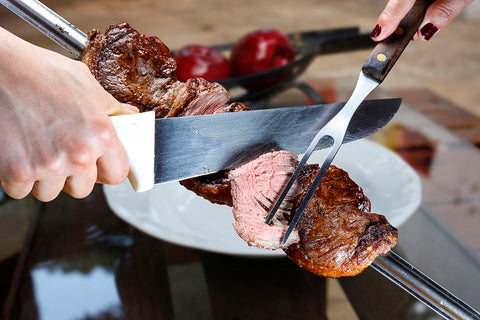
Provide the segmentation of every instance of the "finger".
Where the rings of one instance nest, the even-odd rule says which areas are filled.
[[[438,0],[431,4],[427,11],[419,29],[418,33],[418,37],[426,41],[430,40],[431,38],[447,25],[469,4],[474,0]]]
[[[13,183],[6,181],[0,181],[0,185],[4,192],[12,198],[17,199],[21,199],[27,196],[31,191],[33,187],[34,183],[33,181],[29,182],[17,183]]]
[[[386,5],[385,8],[380,15],[377,21],[377,23],[371,34],[372,39],[376,41],[380,41],[386,38],[394,32],[400,22],[412,7],[416,0],[389,0]]]
[[[122,106],[129,111],[134,113],[138,113],[140,112],[139,108],[136,107],[130,104],[122,103]]]
[[[128,158],[122,161],[118,161],[120,157],[114,154],[110,153],[101,157],[97,163],[97,167],[98,171],[97,176],[97,181],[98,183],[115,185],[123,182],[127,178],[129,170],[128,162]]]
[[[133,105],[122,103],[119,102],[112,97],[112,101],[111,99],[109,105],[107,108],[107,113],[110,117],[111,116],[126,114],[131,114],[138,113],[139,109]]]
[[[83,171],[68,177],[67,178],[64,186],[63,191],[73,197],[79,199],[87,197],[92,191],[94,187],[96,180],[97,175],[97,171],[95,167],[91,169],[87,171],[89,172]]]
[[[129,164],[127,152],[118,138],[115,135],[115,140],[112,140],[110,147],[106,149],[103,155],[100,156],[97,161],[97,182],[107,184],[118,184],[124,181],[128,174],[129,168],[128,164]]]
[[[65,176],[52,176],[34,183],[31,193],[39,200],[43,202],[47,202],[51,201],[57,197],[64,187],[65,183]]]

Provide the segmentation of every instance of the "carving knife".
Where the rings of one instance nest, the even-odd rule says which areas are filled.
[[[263,153],[276,149],[287,150],[298,153],[303,151],[318,130],[332,118],[343,106],[343,102],[337,104],[262,110],[235,113],[164,119],[154,119],[154,112],[149,112],[133,115],[124,115],[111,117],[119,137],[126,149],[130,159],[130,171],[129,178],[135,191],[143,191],[151,189],[154,183],[160,183],[203,175],[238,166],[251,160]],[[0,0],[2,4],[78,58],[84,50],[88,41],[85,34],[39,1],[33,0]],[[350,126],[345,142],[352,141],[369,135],[381,128],[393,117],[400,104],[400,99],[376,101],[367,101]],[[320,144],[319,149],[327,146]]]
[[[110,117],[128,154],[130,162],[130,181],[136,191],[143,191],[152,188],[153,184],[184,179],[216,172],[225,169],[234,168],[254,159],[264,153],[274,150],[286,150],[296,153],[302,153],[320,128],[331,120],[342,108],[344,103],[257,110],[196,116],[155,119],[153,111],[130,115],[122,115]],[[387,124],[397,111],[401,103],[401,99],[368,100],[363,103],[350,124],[344,142],[350,142],[370,135]],[[329,147],[327,143],[318,145],[318,149]]]

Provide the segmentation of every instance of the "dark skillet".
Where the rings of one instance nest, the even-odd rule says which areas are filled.
[[[370,34],[360,34],[358,27],[350,27],[346,28],[312,31],[305,31],[288,34],[294,46],[296,54],[295,59],[286,65],[263,72],[250,75],[230,78],[217,81],[232,92],[232,89],[248,87],[257,82],[267,80],[286,73],[290,75],[283,80],[266,88],[258,90],[240,90],[239,95],[233,95],[231,101],[250,102],[254,102],[263,99],[267,99],[288,88],[295,86],[309,94],[318,96],[315,100],[322,99],[311,88],[302,83],[296,83],[296,79],[300,76],[318,54],[319,55],[365,49],[374,47],[375,43],[370,38]],[[228,51],[233,47],[234,43],[223,43],[225,44],[212,45],[213,48],[222,51]]]

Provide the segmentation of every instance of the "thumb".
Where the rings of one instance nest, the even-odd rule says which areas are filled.
[[[107,114],[110,116],[139,113],[139,109],[136,107],[132,105],[124,103],[121,103],[114,99],[111,100],[114,100],[110,104],[107,110]]]

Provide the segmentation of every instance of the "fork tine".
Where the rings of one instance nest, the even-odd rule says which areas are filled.
[[[333,140],[333,146],[323,164],[319,172],[316,176],[312,184],[309,188],[305,197],[296,212],[283,239],[283,244],[285,244],[290,234],[296,225],[308,203],[312,197],[316,189],[319,185],[324,175],[334,158],[343,142],[347,128],[353,115],[362,101],[366,98],[369,93],[373,91],[380,83],[375,80],[369,78],[361,71],[354,91],[345,105],[316,135],[308,147],[298,166],[295,170],[283,191],[264,223],[270,224],[271,221],[308,160],[322,138],[328,137]]]
[[[340,141],[335,139],[334,145],[331,149],[327,157],[323,163],[320,169],[297,210],[285,234],[282,243],[283,246],[287,241],[289,236],[295,227],[299,220],[302,214],[322,180],[325,174],[342,144],[343,138]]]
[[[345,105],[316,135],[308,147],[306,152],[303,157],[266,220],[265,223],[269,224],[274,216],[308,160],[320,141],[325,137],[330,137],[333,141],[333,146],[322,165],[312,184],[307,191],[307,193],[296,212],[283,239],[283,244],[285,244],[290,234],[298,222],[302,214],[320,183],[324,175],[337,153],[343,142],[347,128],[353,115],[362,101],[366,98],[369,93],[373,91],[380,83],[375,80],[369,78],[361,71],[354,91]]]
[[[266,224],[270,224],[271,221],[280,207],[291,188],[301,172],[303,168],[313,152],[320,141],[325,135],[321,129],[314,138],[307,149],[306,153],[303,156],[300,162],[296,168],[294,172],[290,178],[287,184],[284,188],[280,196],[277,200],[274,206],[265,221]]]

